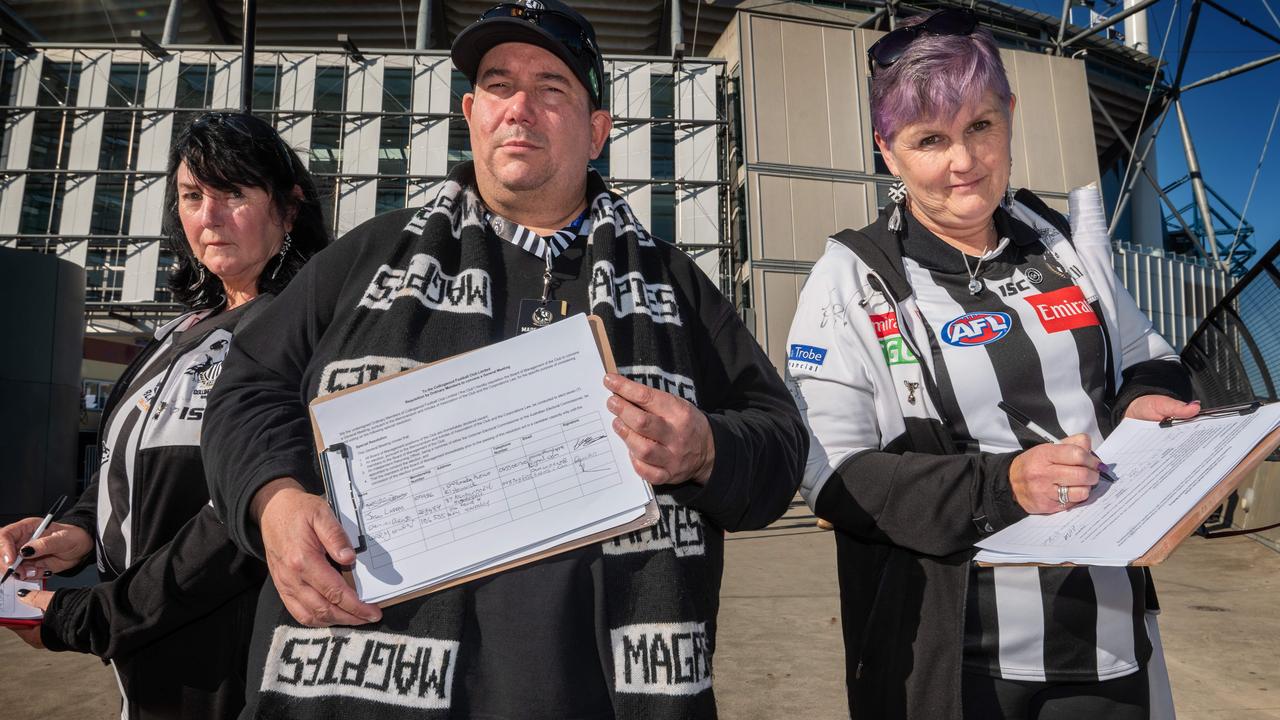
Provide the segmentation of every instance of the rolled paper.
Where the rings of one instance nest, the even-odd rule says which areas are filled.
[[[1072,231],[1072,240],[1077,247],[1085,245],[1098,244],[1110,247],[1110,238],[1108,234],[1105,209],[1102,196],[1098,187],[1095,183],[1070,190],[1068,202],[1069,208],[1069,220]]]

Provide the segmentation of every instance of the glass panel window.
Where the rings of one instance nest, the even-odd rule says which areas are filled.
[[[7,105],[13,105],[15,100],[15,89],[13,81],[16,55],[8,50],[0,50],[0,104]],[[8,133],[11,122],[0,123],[0,167],[8,167]]]
[[[127,255],[127,242],[122,240],[114,243],[96,244],[90,247],[87,254],[85,270],[86,275],[85,296],[86,302],[117,302],[121,299],[124,268]]]
[[[674,144],[674,123],[658,121],[650,128],[651,146],[651,177],[656,181],[651,190],[651,220],[649,230],[653,236],[675,243]],[[674,84],[672,75],[654,73],[651,77],[650,98],[650,109],[652,118],[674,118]]]
[[[609,160],[611,141],[607,138],[599,156],[595,159],[590,161],[590,166],[596,170],[603,178],[610,178],[610,160]],[[609,111],[610,107],[612,90],[612,77],[606,75],[604,82],[603,109]]]
[[[179,70],[175,103],[176,108],[191,108],[174,114],[173,131],[175,136],[210,105],[212,89],[212,70],[208,64],[181,64]]]
[[[404,207],[406,200],[410,127],[409,115],[384,115],[381,125],[378,165],[378,174],[386,177],[378,179],[376,209],[377,213]],[[383,85],[382,110],[387,113],[408,113],[412,105],[412,70],[408,68],[389,68],[384,72]]]
[[[90,232],[94,234],[119,234],[127,231],[127,219],[132,200],[133,183],[131,177],[121,173],[102,174],[97,178]],[[103,131],[98,165],[99,169],[115,171],[132,170],[136,166],[137,143],[141,119],[139,113],[127,111],[106,111],[104,115]],[[106,106],[114,108],[142,107],[145,93],[146,65],[134,63],[113,63],[109,79]]]
[[[274,65],[268,66],[255,66],[253,81],[253,87],[251,99],[251,108],[256,111],[272,111],[277,107],[279,98],[278,67]]]
[[[168,286],[168,279],[176,264],[176,259],[172,253],[162,248],[159,257],[157,267],[155,290],[155,298],[156,302],[168,303],[175,302]]]
[[[335,174],[340,171],[341,155],[341,131],[345,89],[345,69],[338,66],[317,67],[315,86],[314,107],[317,112],[312,118],[312,126],[310,170],[315,177],[325,218],[330,228],[334,227]]]
[[[451,117],[449,121],[449,132],[447,170],[451,171],[458,163],[471,160],[472,156],[468,124],[464,118],[460,116],[462,96],[472,90],[472,84],[461,71],[453,70],[451,78],[450,112],[460,115],[456,117]]]
[[[60,170],[66,168],[74,121],[74,113],[68,110],[40,110],[35,113],[28,165],[32,169]],[[22,208],[19,232],[26,234],[52,234],[58,231],[63,191],[63,176],[54,174],[44,175],[28,175]],[[42,67],[37,102],[39,106],[70,107],[75,102],[80,70],[79,62],[45,62]]]

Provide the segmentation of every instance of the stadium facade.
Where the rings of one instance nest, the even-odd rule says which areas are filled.
[[[607,60],[608,106],[616,121],[611,140],[596,166],[629,200],[650,230],[683,246],[736,302],[779,367],[797,294],[828,233],[868,222],[885,202],[891,179],[874,146],[868,114],[865,50],[888,26],[881,2],[710,2],[585,0],[576,4],[596,24]],[[0,146],[0,245],[56,255],[84,268],[87,340],[83,374],[85,405],[90,412],[122,368],[120,342],[129,345],[176,311],[164,283],[172,261],[159,236],[166,151],[176,129],[201,110],[239,107],[244,87],[237,1],[128,0],[98,7],[85,3],[9,0],[0,12],[0,93],[4,116]],[[259,11],[249,93],[254,111],[270,118],[321,181],[328,220],[337,234],[382,211],[422,203],[454,165],[471,155],[459,98],[469,88],[442,48],[491,2],[424,2],[406,17],[396,2],[330,3],[322,11],[301,3],[269,3]],[[1018,101],[1015,120],[1013,181],[1064,210],[1070,188],[1098,182],[1114,209],[1127,160],[1120,135],[1136,136],[1150,121],[1143,106],[1164,77],[1157,59],[1100,34],[1081,38],[1070,55],[1050,54],[1059,19],[1012,7],[984,3],[977,11],[997,35]],[[1115,225],[1117,271],[1162,332],[1178,347],[1231,286],[1231,277],[1205,261],[1169,252],[1140,217],[1161,215],[1153,197],[1136,196]],[[926,2],[917,9],[960,3]]]

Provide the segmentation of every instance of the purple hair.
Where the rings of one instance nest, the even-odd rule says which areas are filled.
[[[873,127],[888,141],[904,126],[917,121],[953,115],[965,106],[980,101],[988,91],[994,91],[1006,109],[1011,95],[1008,79],[992,34],[987,29],[978,27],[969,35],[945,35],[923,34],[910,44],[897,62],[887,68],[876,66],[871,83],[870,104]],[[927,19],[927,15],[903,19],[898,27],[915,25]]]

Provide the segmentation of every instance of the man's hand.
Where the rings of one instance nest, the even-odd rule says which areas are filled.
[[[1139,397],[1132,401],[1126,409],[1124,417],[1152,421],[1158,421],[1168,418],[1189,418],[1200,412],[1201,408],[1199,401],[1184,403],[1174,398],[1161,395],[1147,395]]]
[[[375,606],[361,602],[341,574],[330,565],[329,558],[342,565],[350,565],[357,559],[346,534],[325,500],[307,492],[293,478],[281,478],[264,485],[255,495],[251,504],[251,515],[260,526],[269,571],[286,608],[298,622],[311,627],[325,627],[335,625],[358,625],[381,620],[381,610]]]
[[[710,424],[704,414],[696,407],[682,398],[627,379],[611,372],[605,376],[604,384],[614,395],[607,401],[608,409],[616,416],[612,427],[627,445],[633,466],[641,477],[653,485],[676,484],[691,480],[699,484],[706,484],[714,465],[715,449]]]
[[[1098,459],[1091,451],[1091,443],[1088,435],[1080,434],[1065,438],[1062,443],[1038,445],[1019,454],[1010,466],[1009,476],[1015,499],[1029,514],[1052,514],[1069,508],[1087,499],[1093,486],[1098,483]],[[1060,502],[1058,487],[1066,488],[1068,503]]]
[[[79,527],[55,522],[50,524],[40,538],[28,542],[43,518],[29,517],[0,528],[0,560],[3,564],[6,571],[20,553],[23,560],[16,573],[20,579],[31,579],[42,576],[45,572],[59,572],[77,566],[94,548],[93,538]]]

